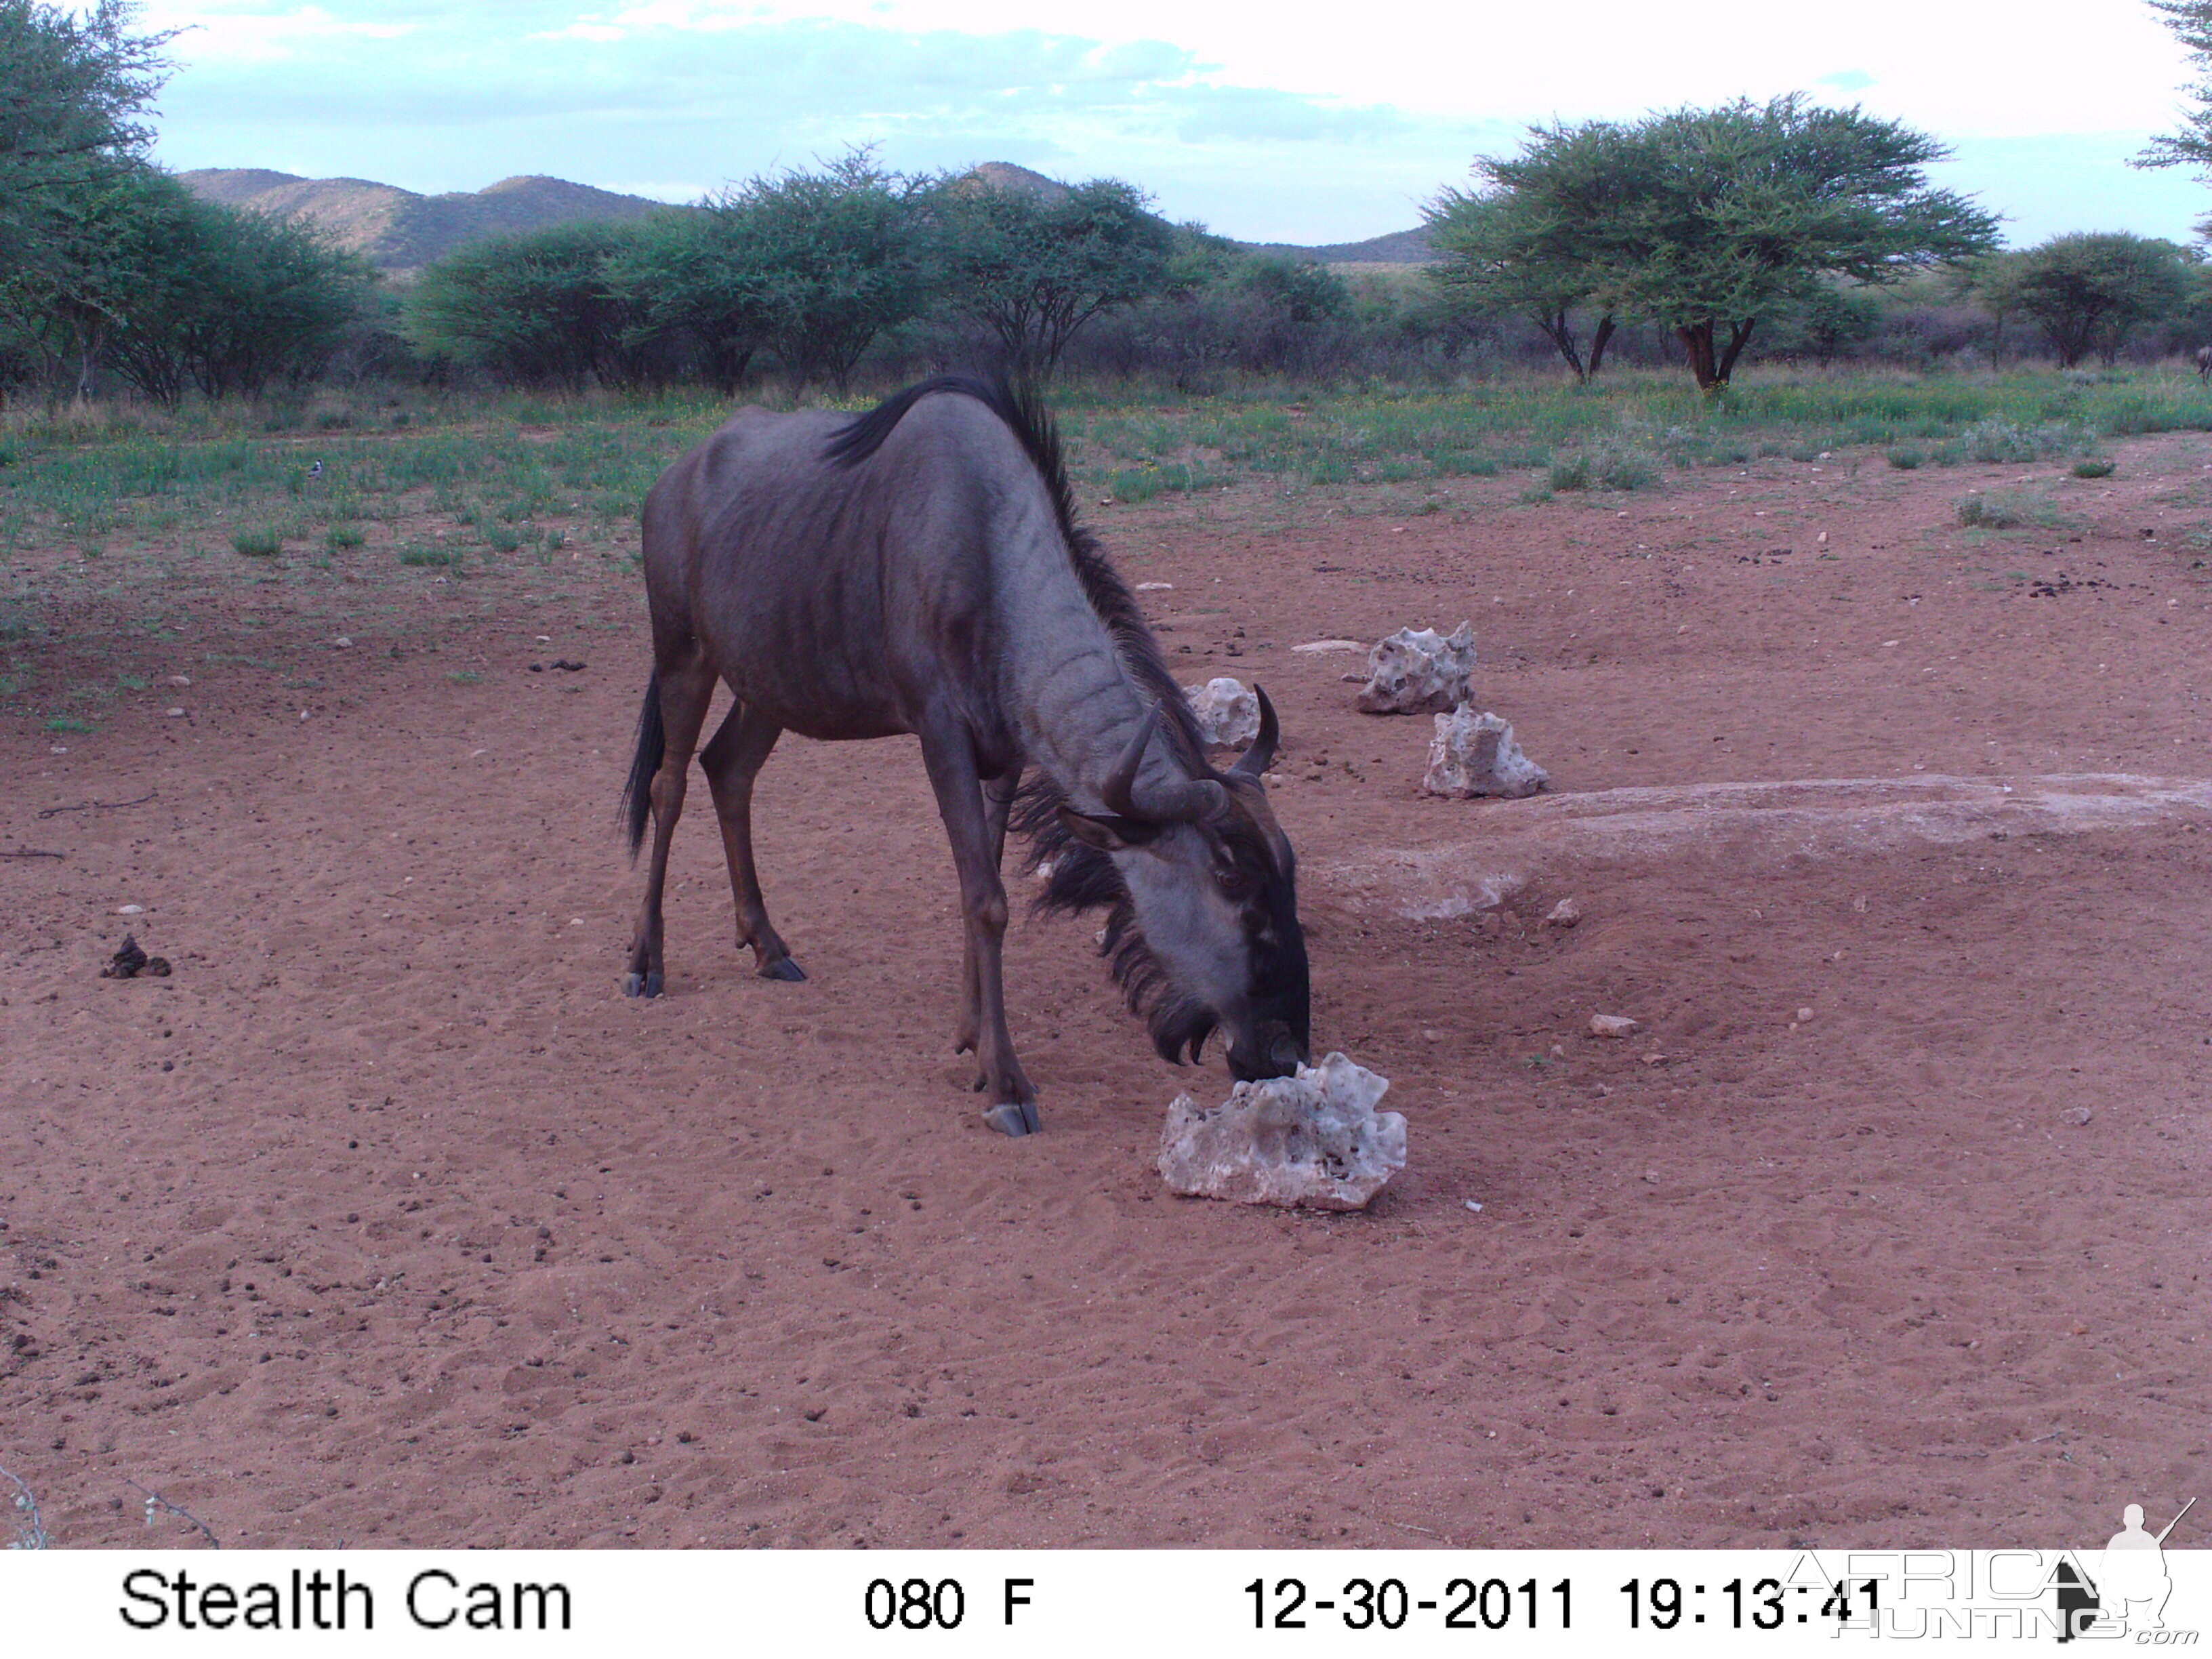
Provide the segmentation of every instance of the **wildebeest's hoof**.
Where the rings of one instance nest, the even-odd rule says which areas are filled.
[[[985,1121],[989,1127],[1010,1137],[1018,1137],[1042,1131],[1041,1117],[1034,1103],[1004,1103],[990,1108],[983,1114]]]
[[[757,970],[760,976],[787,982],[799,982],[805,981],[807,976],[794,959],[786,957],[762,964]]]
[[[659,971],[643,975],[633,972],[626,975],[623,984],[624,995],[631,997],[655,998],[662,994],[665,977]]]

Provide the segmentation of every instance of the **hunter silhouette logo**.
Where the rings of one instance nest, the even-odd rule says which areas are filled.
[[[2085,1579],[2069,1562],[2061,1564],[2055,1575],[2063,1630],[2057,1640],[2069,1642],[2100,1621],[2109,1623],[2113,1632],[2164,1631],[2162,1614],[2172,1588],[2162,1551],[2163,1543],[2197,1500],[2193,1496],[2155,1536],[2145,1530],[2142,1506],[2130,1504],[2123,1510],[2123,1528],[2107,1541],[2094,1578]]]

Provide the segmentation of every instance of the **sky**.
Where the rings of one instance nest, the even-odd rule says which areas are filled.
[[[158,159],[173,169],[252,166],[313,177],[362,177],[425,192],[476,189],[513,174],[541,173],[676,202],[871,143],[889,167],[923,173],[1005,160],[1063,179],[1119,177],[1150,191],[1160,213],[1248,240],[1340,243],[1412,227],[1442,186],[1467,184],[1474,156],[1515,153],[1530,123],[1635,117],[1650,110],[1796,93],[1907,122],[1952,149],[1930,177],[1999,214],[2014,246],[2073,230],[2126,230],[2184,240],[2212,208],[2212,186],[2182,170],[2136,171],[2126,161],[2185,109],[2192,65],[2143,0],[2071,0],[2061,15],[1970,0],[1855,0],[1849,11],[1755,0],[1579,0],[1571,7],[1408,0],[1227,5],[1211,0],[1123,0],[1080,11],[1000,0],[147,0],[144,25],[183,29],[170,48],[179,68],[161,97]]]

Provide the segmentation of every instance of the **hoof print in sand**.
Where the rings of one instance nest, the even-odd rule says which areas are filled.
[[[1374,1109],[1389,1087],[1388,1080],[1356,1065],[1340,1053],[1331,1053],[1316,1066],[1300,1066],[1293,1077],[1237,1084],[1228,1099],[1215,1108],[1201,1108],[1187,1094],[1170,1105],[1157,1166],[1164,1180],[1176,1193],[1245,1203],[1342,1211],[1362,1209],[1406,1163],[1407,1130],[1403,1115]]]

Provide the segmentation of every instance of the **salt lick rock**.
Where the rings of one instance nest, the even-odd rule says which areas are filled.
[[[1358,696],[1357,708],[1371,714],[1415,714],[1449,709],[1470,699],[1469,677],[1476,660],[1476,648],[1469,622],[1463,622],[1449,637],[1440,635],[1433,629],[1404,629],[1376,643],[1369,654],[1369,679]]]
[[[1255,740],[1260,729],[1260,714],[1256,695],[1233,678],[1217,678],[1200,686],[1185,687],[1183,692],[1197,720],[1201,736],[1209,745],[1242,747]]]
[[[1363,1208],[1406,1162],[1407,1129],[1403,1115],[1374,1109],[1389,1086],[1388,1080],[1356,1065],[1341,1053],[1331,1053],[1316,1066],[1300,1066],[1293,1077],[1237,1084],[1228,1099],[1214,1108],[1201,1108],[1188,1094],[1177,1097],[1169,1108],[1157,1166],[1164,1180],[1177,1193],[1243,1202],[1341,1211]]]
[[[1450,713],[1437,714],[1427,770],[1421,785],[1424,793],[1459,799],[1483,797],[1517,799],[1534,794],[1548,783],[1548,773],[1524,757],[1515,740],[1511,726],[1501,717],[1488,712],[1477,714],[1463,705]]]

